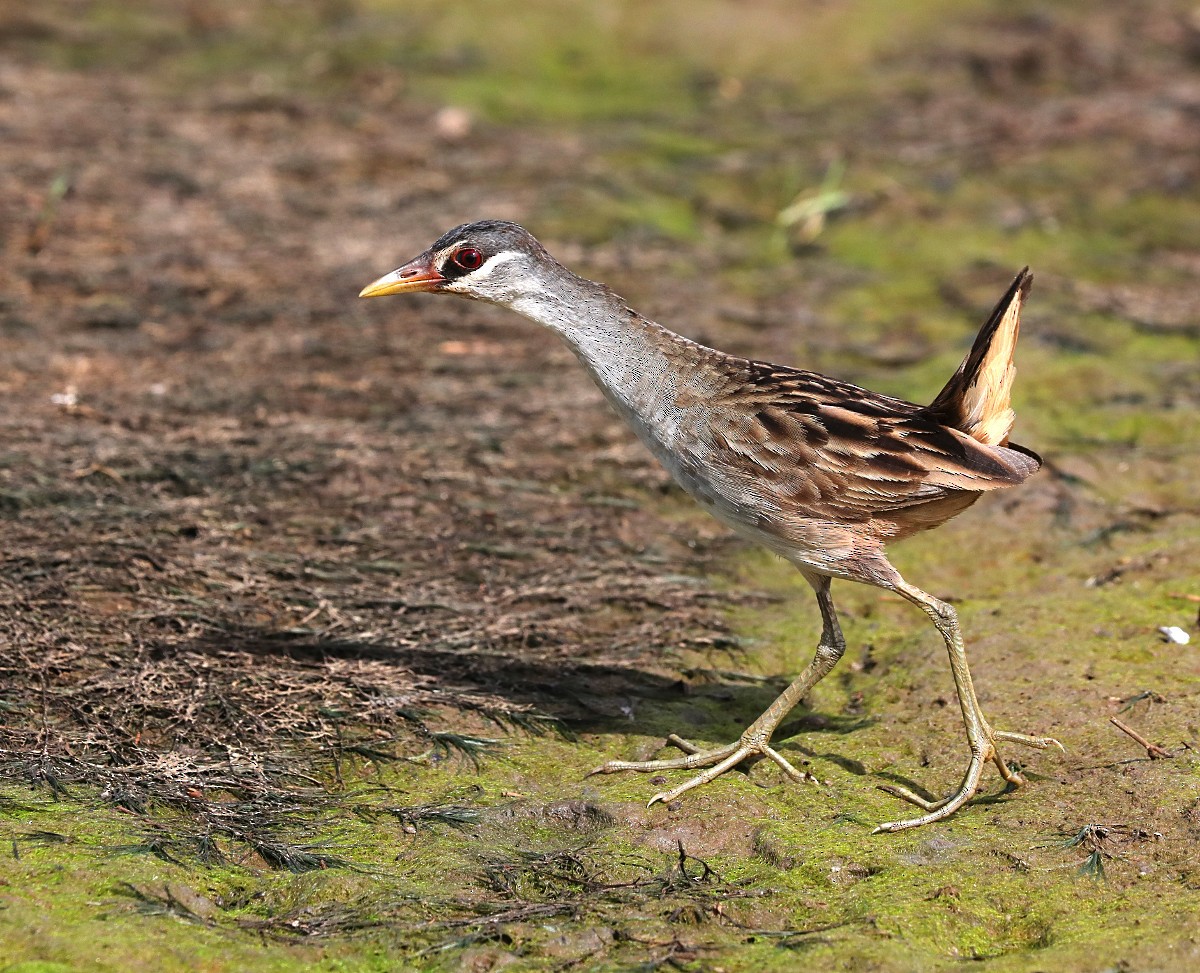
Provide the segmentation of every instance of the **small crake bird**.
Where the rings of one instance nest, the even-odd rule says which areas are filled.
[[[988,319],[962,364],[930,405],[920,406],[803,370],[733,356],[699,345],[639,315],[607,287],[570,273],[525,229],[510,222],[480,221],[451,229],[422,254],[361,290],[362,297],[421,292],[454,294],[507,307],[558,333],[575,353],[612,404],[671,475],[702,507],[740,534],[771,549],[794,564],[814,589],[824,625],[814,659],[735,743],[705,751],[672,735],[670,739],[686,756],[640,762],[610,761],[595,773],[708,768],[651,800],[667,802],[714,779],[748,757],[767,756],[795,780],[806,779],[769,742],[786,714],[833,668],[846,649],[829,588],[834,578],[863,582],[898,594],[927,612],[947,646],[970,751],[968,767],[956,792],[932,802],[902,786],[883,789],[924,809],[922,816],[881,824],[875,831],[899,831],[947,818],[972,797],[990,760],[1009,785],[1024,782],[1000,755],[999,743],[1015,743],[1039,749],[1062,746],[1052,738],[995,730],[985,718],[975,693],[955,610],[904,580],[887,559],[884,544],[939,525],[970,506],[982,493],[1019,484],[1041,467],[1038,455],[1008,440],[1015,416],[1009,404],[1020,312],[1032,278],[1027,268],[1019,273]]]

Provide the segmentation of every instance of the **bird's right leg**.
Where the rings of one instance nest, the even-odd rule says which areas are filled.
[[[830,593],[830,579],[825,576],[803,573],[814,589],[823,620],[822,636],[814,657],[807,667],[743,733],[738,741],[723,747],[706,750],[696,747],[672,733],[667,741],[687,753],[683,757],[645,761],[611,761],[591,772],[608,774],[627,770],[649,772],[707,767],[708,769],[673,789],[654,795],[649,803],[670,802],[687,791],[713,780],[748,757],[761,755],[770,758],[795,780],[804,781],[813,778],[793,767],[787,759],[769,746],[771,737],[785,717],[834,666],[844,653],[845,643]]]
[[[954,681],[966,730],[970,752],[969,764],[959,789],[942,800],[928,801],[906,788],[895,785],[884,786],[883,790],[917,805],[927,812],[922,817],[880,824],[874,832],[893,832],[919,826],[949,817],[976,793],[986,762],[993,762],[1007,783],[1014,785],[1024,784],[1023,778],[1009,767],[996,746],[997,741],[1012,742],[1039,749],[1054,747],[1063,750],[1062,744],[1053,738],[993,730],[985,719],[975,691],[956,614],[952,606],[907,583],[897,573],[890,587],[924,610],[935,624],[947,647]]]

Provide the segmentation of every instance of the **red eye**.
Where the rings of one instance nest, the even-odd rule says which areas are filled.
[[[479,250],[470,247],[460,249],[453,254],[452,260],[459,267],[467,271],[472,271],[479,268],[483,262],[483,257]]]

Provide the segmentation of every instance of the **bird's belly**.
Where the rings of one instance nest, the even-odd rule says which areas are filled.
[[[701,439],[688,437],[690,442],[665,442],[637,421],[633,426],[650,450],[677,483],[706,511],[744,538],[768,548],[803,569],[828,576],[851,578],[860,573],[854,566],[866,547],[872,546],[863,529],[811,515],[793,501],[774,495],[765,481],[757,481],[724,466],[709,454]],[[653,431],[661,433],[664,427],[658,424]]]
[[[711,490],[711,484],[676,478],[681,485],[703,509],[747,540],[764,546],[802,568],[833,577],[853,577],[856,573],[851,564],[864,547],[865,534],[851,526],[809,516],[800,511],[781,509],[770,503],[763,504]]]

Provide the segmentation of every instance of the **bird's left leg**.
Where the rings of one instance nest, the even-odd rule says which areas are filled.
[[[918,818],[881,824],[875,832],[892,832],[920,826],[949,816],[973,796],[979,784],[984,764],[989,760],[994,763],[1004,779],[1015,786],[1024,783],[1023,778],[1006,763],[996,746],[997,741],[1017,743],[1039,749],[1054,747],[1063,750],[1062,744],[1052,738],[993,730],[986,721],[976,695],[955,610],[948,604],[907,583],[897,574],[890,587],[928,613],[943,638],[949,653],[952,672],[966,729],[971,755],[967,770],[958,791],[941,800],[928,801],[906,788],[895,785],[882,787],[885,791],[917,805],[928,813]]]
[[[687,791],[713,780],[748,757],[764,755],[774,761],[793,779],[804,781],[812,778],[793,767],[787,759],[769,746],[771,737],[785,717],[834,666],[844,653],[845,643],[830,593],[830,578],[805,572],[804,576],[814,588],[823,621],[822,636],[814,657],[806,668],[749,728],[745,730],[738,741],[726,746],[704,751],[672,734],[667,741],[688,752],[684,757],[646,761],[611,761],[591,772],[608,774],[628,770],[646,772],[707,767],[703,772],[671,790],[653,795],[649,803],[670,802]]]

